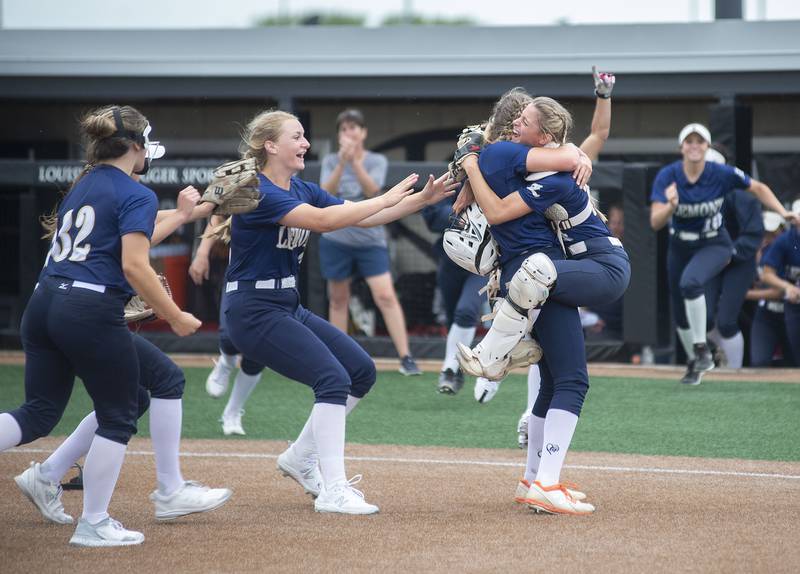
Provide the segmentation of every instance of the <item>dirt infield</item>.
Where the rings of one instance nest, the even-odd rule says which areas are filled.
[[[184,441],[184,476],[236,490],[228,504],[214,512],[163,524],[154,522],[152,504],[146,499],[155,481],[149,440],[133,439],[112,505],[113,515],[130,527],[142,530],[148,538],[141,547],[118,549],[75,549],[66,545],[74,527],[46,524],[32,505],[18,492],[12,478],[32,460],[43,460],[58,439],[43,439],[22,450],[0,454],[0,515],[4,524],[0,545],[3,572],[109,571],[122,572],[520,572],[528,570],[569,572],[797,572],[800,562],[798,501],[800,497],[800,463],[570,453],[563,478],[579,483],[599,509],[592,517],[538,516],[512,502],[512,494],[524,460],[522,451],[348,445],[348,473],[364,473],[362,485],[369,500],[381,506],[380,515],[361,517],[314,514],[311,499],[275,470],[275,458],[286,444],[260,441]],[[80,513],[80,493],[66,492],[64,498],[68,513]]]

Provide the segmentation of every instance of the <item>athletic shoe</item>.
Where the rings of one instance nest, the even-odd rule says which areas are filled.
[[[417,376],[423,374],[419,368],[414,360],[411,355],[407,355],[401,358],[399,372],[406,376]]]
[[[211,511],[223,505],[232,496],[232,490],[225,488],[212,489],[194,481],[185,481],[181,487],[170,495],[164,495],[156,490],[150,495],[150,499],[154,503],[156,520],[163,521],[172,520],[190,514]]]
[[[441,372],[439,376],[437,389],[439,393],[454,395],[460,391],[464,384],[464,376],[462,371],[458,368],[455,372],[449,368]]]
[[[696,361],[693,359],[689,361],[687,367],[687,371],[681,379],[682,384],[695,386],[700,384],[703,372],[695,369],[695,365]]]
[[[528,492],[530,488],[530,482],[525,479],[526,478],[522,478],[518,481],[515,493],[514,501],[515,503],[524,504],[528,496]]]
[[[315,512],[321,512],[351,514],[374,514],[380,510],[377,506],[367,503],[362,492],[354,488],[353,485],[359,483],[362,477],[361,475],[357,475],[348,481],[342,481],[323,489],[315,501]]]
[[[110,517],[108,517],[95,525],[92,525],[82,518],[79,521],[76,529],[69,543],[76,546],[89,547],[108,547],[138,545],[144,541],[144,535],[140,532],[125,529],[122,524]]]
[[[703,343],[698,343],[693,345],[695,357],[694,369],[699,372],[704,372],[712,370],[715,366],[713,356],[707,344]]]
[[[304,459],[298,458],[291,447],[290,447],[280,455],[277,460],[277,468],[281,471],[284,476],[291,478],[297,482],[304,490],[308,494],[315,498],[319,496],[323,486],[323,481],[317,457],[315,456]]]
[[[31,462],[30,467],[14,479],[21,491],[37,508],[46,520],[60,524],[72,524],[74,521],[71,515],[66,514],[61,498],[63,491],[60,484],[47,481],[41,475],[41,467],[39,463]]]
[[[218,398],[225,394],[228,388],[231,374],[233,369],[229,367],[221,360],[214,360],[214,367],[208,376],[206,382],[206,390],[209,395],[214,398]]]
[[[521,478],[518,482],[516,489],[514,501],[521,504],[525,504],[531,484],[525,478]],[[576,485],[569,483],[562,483],[568,494],[577,501],[582,501],[586,499],[586,494],[578,490],[577,489]]]
[[[595,507],[588,503],[576,500],[565,486],[561,484],[557,484],[550,486],[542,486],[538,481],[534,481],[531,485],[526,498],[524,502],[534,511],[552,514],[588,515],[595,511]]]
[[[521,416],[518,422],[517,428],[518,440],[518,447],[521,449],[526,449],[528,444],[528,428],[529,416],[532,414],[526,410]]]
[[[222,424],[222,431],[225,436],[234,435],[240,435],[244,436],[246,434],[242,425],[242,417],[244,413],[244,409],[240,409],[238,412],[231,415],[227,415],[223,414],[219,420]]]
[[[477,402],[484,404],[492,400],[496,394],[502,381],[491,381],[483,377],[477,377],[474,388],[474,396]]]

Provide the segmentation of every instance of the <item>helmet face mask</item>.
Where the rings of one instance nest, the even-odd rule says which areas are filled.
[[[142,169],[134,172],[138,175],[144,175],[149,171],[151,160],[161,158],[165,153],[165,147],[158,141],[150,141],[149,136],[152,130],[152,127],[148,122],[141,135],[141,139],[137,143],[140,141],[145,153],[145,161]]]
[[[476,203],[472,203],[459,215],[451,219],[451,227],[446,230],[443,237],[443,247],[449,258],[461,267],[475,274],[485,276],[495,269],[499,262],[499,246],[491,235],[488,222],[480,208]]]

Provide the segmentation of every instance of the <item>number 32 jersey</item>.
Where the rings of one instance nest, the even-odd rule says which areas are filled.
[[[116,167],[100,164],[82,177],[62,201],[58,210],[57,229],[40,276],[56,276],[105,286],[133,293],[122,271],[122,235],[139,231],[151,239],[158,209],[158,202],[154,192],[133,179]]]

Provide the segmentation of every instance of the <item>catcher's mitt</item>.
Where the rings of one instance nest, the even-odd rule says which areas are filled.
[[[260,197],[255,158],[250,158],[226,163],[215,169],[213,173],[215,178],[207,187],[200,202],[211,202],[217,206],[212,213],[219,215],[228,215],[246,213],[255,209],[258,205]]]
[[[484,132],[484,125],[471,125],[463,129],[459,137],[453,159],[448,166],[450,177],[457,182],[461,182],[466,178],[466,174],[461,167],[463,159],[471,155],[479,155],[485,143]]]
[[[134,295],[128,302],[124,309],[124,318],[127,323],[142,323],[154,320],[156,319],[155,313],[151,307],[138,295]],[[158,277],[164,289],[169,296],[172,297],[172,293],[166,278],[164,275],[159,274]]]

